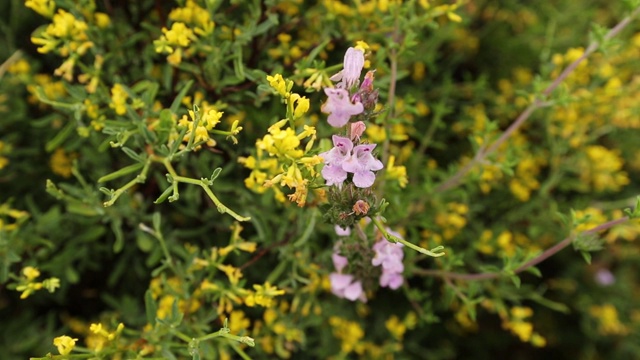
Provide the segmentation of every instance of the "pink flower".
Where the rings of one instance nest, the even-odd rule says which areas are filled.
[[[349,138],[334,135],[332,136],[334,147],[329,151],[319,154],[324,160],[325,164],[321,172],[322,175],[326,182],[326,185],[332,185],[336,184],[340,186],[347,178],[347,172],[342,167],[342,163],[351,156],[351,151],[353,148],[353,144]]]
[[[353,275],[336,273],[332,273],[328,276],[330,280],[332,293],[341,298],[345,298],[351,301],[360,300],[363,302],[367,301],[366,297],[364,293],[361,281],[354,279]]]
[[[403,278],[402,273],[404,270],[403,260],[404,254],[402,249],[403,245],[400,243],[393,243],[383,239],[374,244],[373,248],[375,255],[372,261],[372,265],[382,267],[382,273],[379,282],[381,287],[388,287],[395,290],[403,284]],[[401,237],[398,233],[388,230],[394,236]]]
[[[338,225],[335,225],[334,228],[336,235],[341,236],[349,236],[351,233],[351,231],[349,227],[344,228]]]
[[[341,273],[344,268],[348,265],[348,259],[344,256],[341,255],[337,253],[333,253],[332,256],[332,261],[337,271]]]
[[[363,121],[357,121],[359,122],[351,123],[350,126],[350,137],[352,141],[358,141],[366,129],[366,126]]]
[[[349,89],[358,83],[365,62],[364,51],[351,47],[347,49],[344,57],[343,70],[332,76],[329,80],[336,81],[343,80],[337,84],[337,87],[347,89]]]
[[[354,103],[351,102],[348,91],[344,89],[336,88],[324,88],[325,93],[328,97],[327,101],[321,106],[321,111],[325,113],[329,114],[328,119],[329,124],[334,127],[342,127],[347,124],[351,116],[360,114],[364,111],[364,107],[360,102]]]
[[[379,282],[381,287],[388,287],[393,290],[395,290],[399,288],[403,283],[403,276],[399,273],[389,273],[383,272],[381,275],[380,280]]]
[[[364,188],[372,186],[375,180],[375,175],[373,172],[383,168],[382,162],[374,158],[371,152],[376,146],[376,144],[364,144],[356,146],[353,150],[353,155],[348,159],[343,162],[342,167],[345,171],[354,173],[353,182],[357,187]]]

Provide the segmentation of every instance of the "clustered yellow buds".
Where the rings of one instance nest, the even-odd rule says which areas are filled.
[[[257,284],[253,285],[254,291],[249,294],[245,299],[245,305],[252,307],[258,305],[265,307],[271,307],[273,304],[273,298],[277,296],[283,295],[285,291],[277,288],[276,286],[271,286],[269,282],[267,282],[263,285],[259,285]]]
[[[297,133],[293,126],[296,120],[301,119],[309,111],[309,99],[292,92],[293,82],[284,78],[279,74],[266,78],[275,94],[279,94],[287,106],[287,118],[279,121],[269,127],[265,136],[256,142],[256,156],[251,156],[238,160],[246,167],[252,170],[251,174],[245,180],[245,185],[250,189],[259,193],[265,192],[268,188],[272,188],[278,201],[285,202],[285,196],[281,189],[273,185],[285,186],[295,191],[288,195],[289,200],[297,203],[299,207],[305,205],[308,194],[308,184],[318,176],[314,167],[322,162],[322,158],[316,155],[308,155],[312,148],[316,137],[316,130],[313,126],[303,125],[302,130]],[[306,145],[302,146],[306,138]]]
[[[30,296],[34,292],[43,288],[47,289],[52,294],[55,290],[55,289],[60,287],[60,280],[54,277],[46,279],[41,282],[36,281],[37,278],[40,277],[40,271],[34,267],[28,266],[22,269],[22,276],[19,283],[16,287],[16,290],[22,292],[20,298],[25,299]]]

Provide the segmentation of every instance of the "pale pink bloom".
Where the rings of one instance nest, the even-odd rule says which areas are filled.
[[[353,275],[336,273],[331,273],[329,277],[331,285],[331,289],[333,294],[341,298],[345,298],[351,301],[360,300],[365,303],[367,300],[363,290],[361,281],[354,279]]]
[[[334,226],[334,230],[338,236],[349,236],[351,233],[351,231],[349,227],[344,228],[340,227],[342,226],[336,225]]]
[[[361,102],[352,103],[347,90],[338,88],[324,88],[325,93],[328,97],[327,101],[321,106],[321,112],[329,114],[328,119],[329,124],[334,127],[342,127],[348,123],[351,116],[358,115],[364,111],[364,108]]]
[[[359,82],[360,75],[365,63],[364,51],[351,47],[347,49],[344,57],[343,66],[343,70],[332,76],[329,80],[341,82],[337,84],[337,87],[348,89],[355,85]]]
[[[367,188],[373,185],[375,179],[375,175],[373,172],[383,168],[382,162],[374,158],[371,152],[376,146],[376,144],[365,144],[354,147],[353,151],[353,155],[342,163],[342,167],[345,171],[353,173],[353,183],[360,188]]]
[[[350,137],[352,141],[358,141],[366,129],[366,126],[363,121],[358,121],[350,124]]]

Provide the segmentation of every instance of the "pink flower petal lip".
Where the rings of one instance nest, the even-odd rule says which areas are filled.
[[[334,266],[336,269],[336,271],[341,272],[348,264],[348,259],[345,257],[341,255],[334,253],[332,255],[332,259]]]
[[[363,290],[362,285],[360,281],[356,281],[351,284],[346,288],[344,290],[344,297],[349,300],[354,301],[361,297],[362,293],[363,295]]]
[[[321,112],[329,114],[328,119],[329,124],[334,127],[342,127],[348,123],[351,116],[361,114],[364,110],[364,106],[360,103],[352,103],[349,97],[349,94],[347,90],[338,88],[325,88],[324,91],[328,98],[326,102],[321,107]]]

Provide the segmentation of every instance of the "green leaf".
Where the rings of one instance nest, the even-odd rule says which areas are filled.
[[[184,97],[185,97],[187,93],[190,89],[194,82],[194,80],[189,80],[184,86],[178,94],[172,103],[170,107],[170,111],[173,113],[177,113],[180,106]]]
[[[526,271],[530,273],[531,273],[537,277],[541,278],[542,276],[541,272],[540,271],[537,267],[533,266],[530,267],[525,270]]]
[[[515,275],[511,275],[510,278],[514,285],[518,288],[520,288],[521,284],[521,280],[519,276]]]
[[[157,304],[153,298],[151,290],[150,289],[145,292],[145,310],[146,314],[147,322],[152,325],[155,325],[156,321],[157,308]]]
[[[144,161],[143,157],[138,154],[133,150],[127,147],[123,147],[121,148],[123,152],[132,159],[137,162],[142,162]]]
[[[57,133],[55,137],[46,143],[45,148],[46,152],[51,152],[62,145],[67,138],[72,134],[74,129],[76,128],[76,124],[72,122],[68,122],[66,126],[61,130]]]
[[[139,170],[144,166],[144,163],[137,163],[125,167],[118,170],[112,173],[103,176],[96,181],[99,183],[101,183],[109,181]]]

